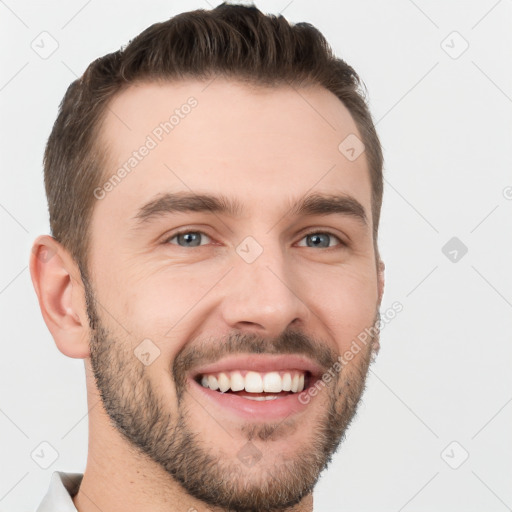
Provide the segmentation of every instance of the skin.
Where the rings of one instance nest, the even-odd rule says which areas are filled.
[[[301,512],[312,511],[313,495],[287,473],[282,459],[300,468],[300,457],[311,452],[319,467],[300,477],[313,485],[330,454],[320,454],[322,446],[332,453],[340,442],[362,393],[373,344],[353,356],[332,385],[324,387],[303,412],[277,425],[246,421],[200,402],[185,388],[180,401],[173,364],[182,361],[183,354],[227,354],[226,343],[237,332],[246,343],[231,346],[229,354],[251,353],[251,342],[275,353],[285,353],[282,333],[296,332],[304,334],[304,346],[314,346],[315,359],[322,351],[334,357],[345,352],[356,337],[375,322],[384,287],[384,265],[376,259],[372,234],[371,187],[365,154],[350,162],[337,147],[350,134],[360,135],[348,110],[333,94],[318,86],[297,91],[286,86],[268,89],[256,88],[218,78],[209,85],[195,81],[162,84],[144,83],[123,91],[112,102],[101,131],[101,140],[108,145],[111,163],[104,176],[110,177],[163,121],[192,95],[199,104],[110,192],[95,204],[90,227],[91,241],[88,263],[90,283],[89,310],[79,269],[67,251],[50,236],[44,235],[34,241],[30,269],[42,313],[60,351],[69,357],[84,358],[89,408],[89,453],[84,478],[74,502],[80,512],[103,510],[199,511],[228,509],[191,495],[169,472],[169,466],[136,449],[111,420],[109,412],[132,406],[134,411],[147,412],[139,391],[149,388],[161,407],[158,412],[166,442],[179,430],[179,417],[203,449],[216,457],[220,464],[207,469],[232,482],[231,494],[241,492],[244,484],[257,492],[273,471],[274,481],[304,495],[286,510]],[[179,191],[218,194],[238,199],[245,211],[237,217],[201,212],[167,214],[136,230],[133,218],[139,208],[158,193]],[[366,211],[367,225],[350,215],[291,217],[290,203],[311,192],[347,195],[357,200]],[[145,367],[132,353],[143,339],[150,339],[161,352],[153,363]],[[261,255],[249,265],[235,250],[248,235],[264,249]],[[250,438],[263,457],[252,469],[241,464],[237,455]],[[178,228],[207,234],[196,247],[180,246],[174,234]],[[307,233],[332,233],[329,248],[307,246]],[[95,379],[102,372],[113,395],[106,407]],[[318,431],[334,417],[338,420],[320,444]],[[117,385],[112,365],[102,364],[106,357],[120,364]],[[91,349],[97,356],[96,373],[91,362]],[[93,329],[89,322],[95,313],[99,324]]]

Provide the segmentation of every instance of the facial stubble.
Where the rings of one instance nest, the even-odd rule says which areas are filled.
[[[309,439],[290,457],[282,457],[279,463],[265,464],[265,450],[272,451],[271,443],[300,427],[293,418],[274,423],[253,423],[244,425],[236,435],[246,437],[240,441],[240,447],[257,440],[263,456],[254,466],[248,467],[240,459],[226,460],[215,446],[210,446],[193,428],[188,408],[197,405],[187,391],[187,372],[199,361],[208,360],[214,353],[218,359],[222,355],[242,353],[300,353],[311,356],[326,370],[334,366],[338,355],[324,343],[319,343],[299,331],[286,332],[270,344],[254,334],[230,336],[225,343],[211,342],[184,348],[175,358],[172,371],[176,392],[177,411],[172,414],[155,389],[147,373],[146,366],[137,359],[126,340],[115,336],[108,330],[98,314],[95,297],[89,280],[83,275],[88,317],[91,331],[90,342],[90,361],[96,384],[105,409],[113,425],[142,455],[158,464],[191,496],[213,507],[244,512],[289,510],[311,492],[345,436],[347,428],[354,417],[365,387],[366,377],[374,355],[374,347],[378,345],[378,334],[374,335],[353,360],[336,373],[335,379],[326,386],[315,400],[324,395],[326,403],[323,414],[309,424]],[[374,326],[380,317],[377,311]]]

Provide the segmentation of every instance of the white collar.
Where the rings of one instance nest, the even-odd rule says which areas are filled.
[[[48,491],[36,512],[78,512],[73,503],[72,498],[77,493],[84,474],[78,473],[68,473],[55,471],[52,475],[50,485]]]

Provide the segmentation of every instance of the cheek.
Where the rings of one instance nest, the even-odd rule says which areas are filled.
[[[132,334],[133,338],[143,340],[148,338],[156,341],[165,359],[171,360],[193,334],[210,315],[214,315],[222,300],[221,295],[229,297],[229,290],[216,286],[221,280],[226,271],[226,265],[202,262],[201,264],[169,268],[162,268],[160,264],[146,266],[144,272],[133,269],[118,270],[118,278],[111,282],[110,299],[115,306],[111,312]],[[336,340],[341,350],[375,321],[377,303],[377,285],[376,274],[369,259],[363,264],[331,266],[303,262],[300,266],[291,263],[288,279],[290,287],[311,311],[310,327],[326,336]]]
[[[216,294],[208,295],[209,291],[222,276],[224,270],[220,268],[218,273],[210,266],[200,268],[196,266],[176,268],[162,268],[161,264],[152,268],[141,273],[126,273],[127,278],[120,285],[119,295],[122,299],[122,314],[131,330],[139,336],[154,338],[161,341],[163,351],[177,351],[185,330],[190,328],[190,324],[202,309],[198,304],[207,305]]]
[[[328,273],[323,275],[317,274],[314,280],[314,286],[308,285],[310,290],[308,306],[312,309],[316,316],[328,329],[328,334],[336,339],[340,352],[349,346],[354,339],[374,323],[377,310],[377,303],[378,295],[376,278],[371,271],[362,272],[346,269],[337,269],[337,271]]]

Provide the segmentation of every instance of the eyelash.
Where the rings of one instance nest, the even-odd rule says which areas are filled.
[[[301,240],[307,237],[308,236],[316,234],[324,234],[334,238],[338,240],[339,244],[335,246],[323,248],[324,250],[328,250],[328,249],[332,250],[338,248],[343,248],[347,246],[347,244],[337,235],[329,231],[313,230],[302,235],[302,236]]]
[[[329,231],[313,230],[304,234],[303,234],[300,240],[302,240],[307,237],[316,234],[324,234],[334,238],[338,240],[339,244],[337,246],[321,248],[325,250],[329,250],[346,247],[347,245],[339,236]],[[163,244],[169,244],[171,240],[183,234],[192,233],[197,233],[205,236],[211,238],[209,235],[204,232],[199,230],[194,230],[186,229],[174,233],[169,237],[164,240]],[[181,248],[188,249],[186,247],[182,247],[175,244],[170,244]],[[313,248],[312,246],[308,248]]]

